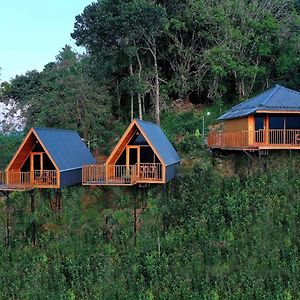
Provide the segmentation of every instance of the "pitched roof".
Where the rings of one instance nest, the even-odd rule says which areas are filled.
[[[243,102],[233,107],[227,112],[221,116],[218,120],[225,120],[230,119],[237,118],[250,115],[257,111],[261,110],[274,111],[300,111],[300,93],[296,91],[287,88],[279,85],[276,85],[271,88],[258,95]]]
[[[60,171],[80,168],[86,164],[93,164],[96,162],[94,158],[82,140],[77,132],[71,130],[67,130],[44,128],[32,128],[56,164]]]
[[[159,126],[151,122],[144,121],[137,119],[135,119],[137,123],[137,124],[140,128],[142,133],[146,139],[148,139],[151,144],[155,149],[154,150],[159,154],[165,165],[169,165],[181,162],[181,160],[179,156],[174,148],[162,130]]]

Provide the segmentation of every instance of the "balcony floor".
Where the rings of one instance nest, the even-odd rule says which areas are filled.
[[[249,146],[245,147],[241,146],[242,147],[220,147],[214,146],[216,147],[211,147],[212,149],[229,150],[233,150],[238,151],[236,150],[245,151],[250,151],[269,150],[300,150],[300,144],[299,146],[293,145],[261,145],[259,146]]]
[[[28,191],[34,189],[31,187],[24,187],[24,186],[22,187],[14,186],[2,184],[0,184],[0,191],[20,191],[20,192],[24,191]]]

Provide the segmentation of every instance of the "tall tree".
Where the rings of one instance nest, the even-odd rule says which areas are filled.
[[[84,10],[83,14],[76,17],[75,28],[72,37],[76,39],[78,45],[82,45],[86,47],[93,56],[97,56],[105,50],[112,51],[119,56],[124,56],[128,58],[128,64],[129,76],[134,76],[136,68],[137,80],[130,81],[136,85],[131,87],[129,94],[132,95],[134,90],[138,91],[137,94],[139,111],[139,115],[142,116],[141,94],[140,89],[142,78],[142,56],[144,61],[153,72],[153,99],[155,110],[155,118],[158,124],[160,123],[160,97],[159,56],[157,42],[157,38],[161,36],[167,25],[167,16],[164,8],[153,1],[136,0],[132,1],[118,1],[107,0],[94,3]]]

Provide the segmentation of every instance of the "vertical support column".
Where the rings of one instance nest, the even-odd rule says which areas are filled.
[[[5,246],[8,248],[10,248],[10,216],[11,212],[9,192],[2,192],[6,198],[6,231]]]
[[[269,143],[269,115],[268,113],[265,117],[265,135],[264,140],[266,145],[270,144]]]
[[[60,211],[61,209],[61,191],[60,189],[56,189],[55,194],[55,200],[56,210]]]
[[[34,247],[36,244],[36,226],[34,214],[35,212],[35,203],[34,190],[33,188],[30,192],[31,204],[32,221],[31,223],[32,235],[32,243]]]
[[[134,246],[136,246],[137,242],[137,219],[138,221],[137,212],[137,205],[138,189],[135,185],[133,188],[133,220],[133,229],[134,233],[133,237],[134,241]]]
[[[249,117],[248,115],[248,144],[249,146],[253,146],[255,143],[256,142],[255,137],[255,122],[254,115],[250,115]]]
[[[166,201],[167,187],[167,183],[166,183],[162,185],[162,197],[163,203],[165,206]],[[163,228],[164,234],[166,233],[167,225],[167,220],[165,210],[164,210],[162,218],[163,218]]]

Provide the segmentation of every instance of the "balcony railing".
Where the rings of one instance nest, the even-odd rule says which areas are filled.
[[[12,171],[4,172],[0,172],[0,188],[15,189],[25,189],[32,188],[40,186],[57,186],[58,182],[57,181],[57,172],[54,170],[44,170],[42,171],[24,172]]]
[[[30,172],[17,172],[11,171],[13,172],[0,172],[0,185],[1,187],[5,187],[13,189],[25,189],[30,187]]]
[[[162,165],[159,163],[139,163],[141,164],[129,165],[130,166],[122,165],[89,165],[83,166],[82,176],[82,180],[83,184],[90,185],[131,185],[135,184],[139,182],[143,182],[162,181]]]
[[[55,170],[42,170],[44,171],[39,170],[35,170],[32,174],[33,175],[33,179],[34,185],[39,186],[39,185],[44,186],[56,186],[57,184],[57,171]]]
[[[139,173],[139,180],[142,181],[158,181],[162,180],[162,164],[160,163],[141,163],[138,165]]]
[[[264,129],[266,130],[250,131],[228,132],[213,132],[209,133],[208,138],[208,146],[211,148],[223,148],[228,149],[232,148],[234,149],[238,148],[259,147],[263,146],[267,147],[271,147],[273,146],[277,148],[280,147],[284,148],[293,147],[300,147],[300,130],[296,129]]]

